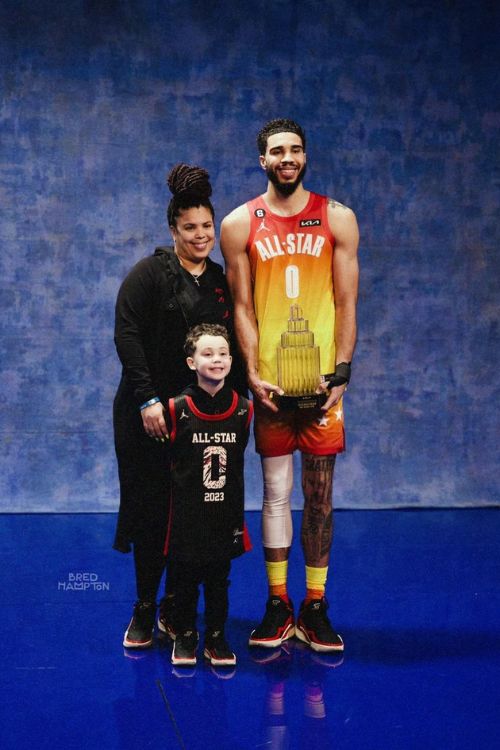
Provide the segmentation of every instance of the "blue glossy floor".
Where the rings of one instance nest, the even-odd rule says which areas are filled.
[[[488,509],[447,511],[339,511],[336,516],[334,553],[328,585],[331,618],[347,644],[343,659],[317,655],[295,640],[278,651],[250,651],[246,645],[249,632],[262,616],[267,592],[259,540],[259,513],[246,516],[255,545],[253,551],[233,563],[228,637],[239,658],[236,669],[214,670],[200,659],[196,669],[171,667],[169,642],[157,641],[150,651],[126,653],[121,644],[134,599],[132,559],[110,550],[115,518],[109,515],[0,516],[0,561],[3,580],[0,745],[4,750],[29,748],[88,749],[285,750],[299,749],[372,750],[494,749],[500,746],[500,512]],[[295,541],[290,570],[290,592],[297,606],[303,594],[303,567],[299,545],[299,514],[294,514]]]

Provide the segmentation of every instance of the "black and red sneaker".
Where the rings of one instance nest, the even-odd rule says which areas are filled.
[[[182,633],[178,633],[175,639],[171,658],[171,662],[176,666],[194,666],[196,663],[196,654],[198,643],[198,631],[191,629]]]
[[[175,603],[173,595],[169,595],[162,598],[159,604],[159,613],[157,623],[159,634],[167,636],[172,640],[175,640],[176,634],[173,624],[174,618],[174,611]]]
[[[204,657],[208,659],[212,666],[234,666],[236,663],[236,656],[226,641],[222,630],[216,630],[206,633],[204,651]]]
[[[327,615],[328,604],[324,596],[322,599],[312,600],[307,603],[303,602],[300,609],[295,629],[295,633],[298,639],[306,643],[316,652],[344,651],[344,644],[340,635],[335,632]]]
[[[295,631],[293,606],[291,601],[287,602],[279,596],[272,596],[267,600],[265,616],[259,626],[251,632],[248,645],[272,648],[279,646],[285,641],[293,637]]]
[[[128,648],[146,648],[152,645],[156,611],[156,603],[148,601],[137,601],[134,607],[134,611],[133,616],[128,626],[124,636],[123,645]]]

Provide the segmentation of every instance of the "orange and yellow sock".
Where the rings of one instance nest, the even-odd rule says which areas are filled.
[[[328,566],[319,568],[306,565],[305,569],[306,571],[306,603],[312,600],[322,599],[325,593],[326,582],[328,570]]]
[[[269,596],[278,596],[288,602],[287,585],[288,560],[277,562],[265,561],[269,588]]]

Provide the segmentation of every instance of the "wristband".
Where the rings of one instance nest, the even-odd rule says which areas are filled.
[[[155,397],[151,399],[144,403],[139,407],[141,411],[146,408],[156,403],[160,402],[160,398],[159,397]]]
[[[337,386],[343,385],[347,385],[349,383],[351,375],[351,363],[341,362],[336,365],[335,373],[328,383],[328,388],[330,389]]]

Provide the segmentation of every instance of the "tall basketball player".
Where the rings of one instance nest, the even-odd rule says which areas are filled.
[[[333,530],[332,489],[336,455],[345,449],[343,397],[349,380],[356,337],[356,311],[358,280],[358,227],[353,210],[331,199],[305,189],[303,182],[306,166],[306,136],[301,126],[289,119],[276,119],[267,123],[257,135],[261,166],[268,178],[267,189],[263,194],[232,211],[222,222],[221,244],[235,307],[235,325],[238,341],[246,363],[248,382],[254,396],[256,449],[261,456],[264,485],[262,532],[269,591],[264,619],[251,633],[249,643],[253,646],[277,647],[294,634],[316,651],[343,651],[343,642],[328,618],[325,592]],[[283,398],[290,392],[282,374],[278,377],[278,352],[284,331],[308,331],[306,338],[319,353],[318,392],[323,392],[323,405],[302,409],[300,399]],[[306,592],[296,619],[287,588],[288,559],[292,540],[290,498],[293,481],[293,451],[301,451],[304,504],[300,534],[305,561]]]

